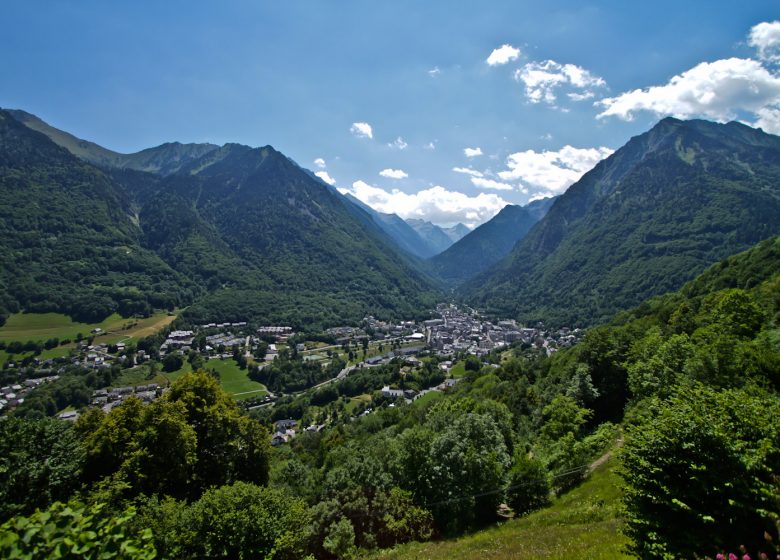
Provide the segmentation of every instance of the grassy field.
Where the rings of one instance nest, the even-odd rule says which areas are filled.
[[[113,314],[101,322],[91,324],[75,322],[69,317],[61,314],[51,313],[33,314],[19,313],[10,315],[6,322],[0,329],[0,341],[44,341],[51,338],[68,339],[75,339],[80,332],[83,337],[88,337],[93,329],[100,328],[106,333],[97,337],[95,341],[109,343],[124,339],[145,337],[170,324],[177,317],[163,313],[155,314],[148,318],[136,319],[129,319],[123,318],[117,314]]]
[[[247,370],[241,370],[233,359],[226,360],[212,359],[205,363],[205,369],[215,369],[220,375],[220,379],[223,389],[237,400],[266,395],[267,391],[264,385],[253,380],[249,379]]]
[[[598,468],[582,485],[559,498],[549,507],[522,518],[509,521],[456,539],[427,543],[411,543],[392,550],[377,553],[368,557],[375,559],[409,560],[490,559],[573,559],[604,560],[631,558],[622,551],[628,540],[619,532],[620,522],[618,508],[620,495],[619,480],[614,471],[617,463],[613,458]]]
[[[371,394],[363,394],[355,397],[351,397],[349,401],[345,407],[346,412],[350,414],[350,415],[354,413],[355,410],[360,404],[371,401]]]
[[[464,377],[466,373],[465,366],[465,361],[460,361],[455,363],[450,370],[450,375],[454,378],[459,378]]]
[[[439,391],[431,391],[420,397],[414,400],[413,403],[416,406],[423,406],[427,403],[432,401],[437,400],[443,397],[443,393]]]

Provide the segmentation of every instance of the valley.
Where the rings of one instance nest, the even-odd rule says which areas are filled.
[[[173,142],[123,155],[65,132],[22,110],[0,110],[0,473],[0,555],[11,557],[69,542],[83,529],[93,545],[106,550],[121,541],[123,558],[273,557],[292,558],[703,558],[733,550],[777,553],[780,346],[780,138],[740,123],[665,118],[601,159],[565,190],[519,204],[504,204],[480,223],[400,217],[389,203],[371,204],[333,185],[322,161],[313,173],[271,146]],[[57,527],[21,538],[18,528],[43,526],[54,517]],[[494,186],[480,170],[460,167],[452,171]],[[379,175],[392,179],[405,173],[388,167]]]

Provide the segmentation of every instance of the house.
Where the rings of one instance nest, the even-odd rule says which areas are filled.
[[[272,437],[271,443],[274,447],[282,444],[287,443],[294,438],[296,434],[294,430],[288,429],[288,430],[276,432]]]
[[[289,419],[281,420],[274,423],[275,430],[278,432],[283,432],[287,430],[291,429],[295,427],[297,423],[295,420]]]
[[[390,398],[401,398],[405,396],[403,390],[397,389],[392,389],[387,385],[382,388],[381,392],[383,396]]]

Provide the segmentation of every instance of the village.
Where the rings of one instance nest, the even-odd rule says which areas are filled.
[[[359,326],[333,327],[310,340],[289,326],[277,325],[252,326],[246,322],[207,323],[186,329],[169,331],[158,347],[143,349],[123,341],[108,344],[100,342],[101,330],[96,328],[65,357],[42,360],[33,357],[24,368],[12,362],[5,362],[3,372],[7,380],[18,369],[18,382],[0,388],[0,411],[5,412],[22,404],[25,397],[38,387],[55,381],[73,367],[97,371],[118,367],[124,370],[145,367],[152,372],[171,363],[180,367],[184,360],[198,356],[203,364],[209,360],[247,360],[260,369],[274,362],[282,351],[293,352],[304,360],[324,364],[336,355],[347,364],[336,376],[321,383],[311,389],[342,381],[353,372],[385,364],[400,358],[407,372],[421,365],[418,355],[435,356],[446,379],[437,385],[416,391],[388,386],[376,387],[385,398],[410,402],[432,391],[446,391],[458,382],[449,374],[457,359],[470,355],[483,358],[489,354],[519,344],[535,348],[549,355],[561,348],[575,345],[584,332],[579,329],[546,330],[542,323],[527,327],[519,325],[513,320],[489,321],[474,310],[446,303],[438,304],[428,320],[388,322],[367,315]],[[93,391],[88,405],[107,412],[132,396],[147,404],[163,395],[169,384],[148,380],[138,383],[97,388]],[[294,420],[279,425],[271,439],[276,446],[295,437]],[[256,399],[254,406],[272,406],[281,395],[268,391],[262,398]],[[68,408],[57,415],[64,420],[76,420],[78,411]],[[317,425],[306,428],[311,431],[323,428]],[[372,412],[369,407],[362,414]]]

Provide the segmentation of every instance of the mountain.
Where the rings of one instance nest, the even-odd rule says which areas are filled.
[[[382,317],[418,316],[439,298],[434,285],[361,209],[361,218],[347,208],[353,204],[270,146],[255,148],[232,143],[219,147],[171,144],[133,154],[132,160],[111,160],[95,143],[85,146],[90,158],[103,153],[102,169],[85,162],[4,112],[0,150],[3,228],[0,297],[6,310],[60,311],[71,314],[96,306],[102,311],[189,305],[182,318],[191,321],[252,320],[287,323],[300,328],[314,328],[328,324],[359,321],[366,313]]]
[[[413,228],[417,233],[433,251],[431,256],[440,253],[450,247],[454,242],[454,232],[447,233],[443,228],[428,221],[417,219],[406,219],[407,224]]]
[[[8,113],[30,129],[43,133],[55,143],[83,160],[103,168],[129,169],[167,175],[177,171],[194,160],[218,148],[218,146],[211,144],[182,144],[177,142],[167,143],[132,154],[123,154],[112,151],[96,144],[76,137],[69,133],[53,127],[36,116],[21,110],[9,110]]]
[[[456,224],[456,225],[449,228],[441,228],[444,233],[455,243],[461,239],[465,236],[472,231],[468,227],[461,223]]]
[[[21,124],[7,112],[0,110],[0,316],[20,310],[44,312],[53,311],[63,312],[83,321],[98,320],[117,310],[124,314],[143,313],[155,308],[171,308],[188,303],[201,292],[189,279],[175,271],[158,256],[142,245],[143,233],[131,208],[131,202],[121,187],[101,170],[77,158],[42,134]]]
[[[193,218],[188,222],[190,231],[207,254],[218,252],[225,258],[240,261],[240,273],[234,278],[221,277],[219,289],[189,309],[186,314],[194,320],[241,319],[259,315],[292,322],[296,325],[360,320],[365,314],[407,316],[416,315],[435,302],[436,293],[430,282],[410,264],[380,232],[366,226],[348,210],[341,195],[307,173],[288,158],[269,146],[256,149],[238,145],[230,145],[208,154],[161,182],[157,201],[148,204],[149,211],[140,213],[144,229],[165,232],[154,241],[159,250],[166,246],[170,261],[180,266],[189,259],[188,273],[197,274],[197,260],[188,253],[193,241],[168,227],[168,214],[180,215],[179,207],[189,208]],[[167,206],[159,197],[175,202],[172,212],[158,211]],[[215,249],[217,239],[230,251]]]
[[[571,186],[503,261],[463,285],[459,295],[493,313],[508,314],[524,321],[543,320],[552,324],[591,324],[603,322],[616,312],[636,305],[652,295],[677,289],[709,265],[780,232],[780,138],[738,123],[718,124],[699,120],[683,121],[667,117],[648,132],[634,138]]]
[[[433,256],[436,252],[434,248],[425,240],[406,222],[401,218],[395,214],[382,213],[375,210],[350,194],[346,194],[345,198],[354,205],[361,209],[369,215],[374,223],[383,231],[403,250],[410,254],[423,259]]]
[[[507,255],[512,249],[546,213],[552,204],[554,198],[546,198],[529,204],[525,206],[507,205],[492,219],[476,228],[443,252],[430,259],[434,274],[448,285],[458,285],[494,265]]]

